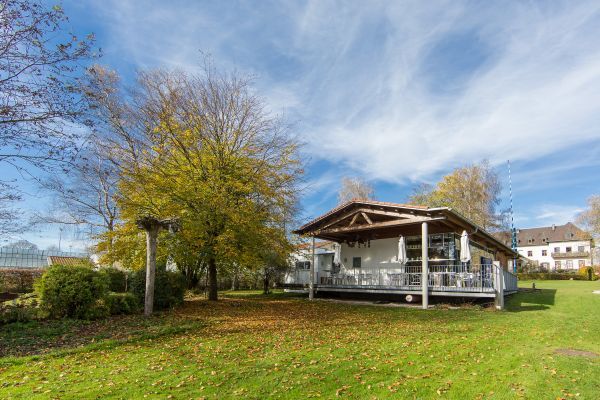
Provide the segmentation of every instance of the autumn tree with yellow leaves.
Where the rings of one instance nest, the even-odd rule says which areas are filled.
[[[506,212],[497,212],[500,201],[501,186],[498,175],[491,167],[487,161],[461,167],[444,176],[435,186],[424,184],[417,186],[408,200],[412,204],[434,207],[450,207],[462,215],[485,229],[492,230],[502,228],[505,221]]]
[[[294,217],[299,178],[302,173],[297,141],[290,137],[279,119],[266,112],[264,102],[251,92],[250,79],[233,74],[220,74],[209,63],[201,74],[162,70],[140,73],[135,87],[124,93],[121,89],[116,74],[101,67],[91,68],[86,92],[96,111],[99,122],[96,134],[104,138],[109,159],[119,167],[119,187],[117,199],[121,212],[122,224],[99,247],[110,250],[107,257],[128,258],[127,243],[140,245],[139,231],[132,229],[142,221],[176,221],[177,233],[163,233],[165,244],[162,249],[170,248],[169,256],[176,262],[202,264],[207,268],[210,300],[217,300],[217,271],[233,263],[253,268],[262,267],[266,261],[263,250],[267,245],[282,255],[292,249],[283,227]]]

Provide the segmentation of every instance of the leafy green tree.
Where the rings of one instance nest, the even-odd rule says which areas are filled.
[[[283,275],[290,267],[290,262],[289,258],[294,249],[290,243],[281,239],[282,238],[273,237],[269,245],[263,247],[261,252],[263,267],[260,271],[262,275],[263,285],[263,294],[269,294],[272,282]]]

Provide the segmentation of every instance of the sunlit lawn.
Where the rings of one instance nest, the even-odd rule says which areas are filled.
[[[518,398],[541,399],[569,398],[596,399],[600,397],[600,357],[557,354],[556,349],[574,349],[600,353],[600,296],[591,293],[600,289],[600,282],[551,281],[537,283],[542,292],[517,294],[508,300],[508,312],[499,312],[474,308],[455,310],[430,310],[352,305],[290,297],[280,293],[266,297],[247,293],[231,294],[216,304],[200,299],[191,300],[175,312],[161,314],[150,319],[137,316],[118,318],[106,322],[86,324],[71,321],[7,326],[0,331],[0,392],[0,398],[171,398],[180,399],[267,398],[446,398],[461,399],[484,398],[507,399]]]

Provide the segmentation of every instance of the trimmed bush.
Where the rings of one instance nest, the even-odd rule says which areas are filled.
[[[0,291],[5,291],[15,293],[30,293],[34,291],[34,282],[43,275],[44,270],[36,268],[2,268],[0,271]]]
[[[88,266],[68,266],[56,265],[50,267],[36,284],[36,290],[39,295],[42,309],[46,311],[51,318],[61,318],[96,319],[105,317],[109,315],[109,310],[106,304],[106,300],[109,290],[109,279],[107,275],[95,271]]]
[[[28,294],[24,294],[13,300],[2,302],[0,304],[0,324],[3,324],[15,322],[25,322],[37,319],[41,319],[44,315],[40,312],[39,301],[35,293],[30,293]]]
[[[100,268],[100,272],[107,275],[109,279],[109,290],[112,292],[122,293],[127,291],[128,272],[122,270],[117,268],[112,267]]]
[[[127,314],[131,314],[136,312],[140,310],[139,302],[136,296],[132,293],[109,293],[106,303],[110,311],[111,315]]]
[[[583,276],[575,273],[518,273],[517,275],[519,280],[588,280],[587,276]]]
[[[157,266],[155,279],[154,304],[154,309],[167,309],[183,303],[184,296],[186,288],[186,284],[185,277],[180,272],[166,271],[165,266]],[[133,273],[130,286],[132,292],[141,304],[144,304],[145,290],[145,285],[146,277],[145,270],[140,270]]]

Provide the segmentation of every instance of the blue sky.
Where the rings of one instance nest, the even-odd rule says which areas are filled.
[[[585,199],[600,189],[600,2],[590,2],[388,1],[156,1],[63,1],[72,29],[81,35],[94,31],[104,55],[100,61],[117,70],[127,81],[133,78],[136,69],[157,67],[197,69],[202,59],[201,51],[212,55],[217,66],[255,75],[256,89],[274,113],[282,113],[291,124],[293,133],[306,143],[307,187],[302,199],[304,218],[313,217],[335,205],[340,179],[344,176],[361,176],[374,184],[378,200],[402,202],[417,182],[434,182],[457,166],[487,158],[498,169],[507,188],[507,158],[512,161],[515,220],[519,227],[568,222],[585,206]],[[49,229],[25,235],[42,247],[57,242],[56,230]],[[25,210],[44,208],[47,200],[34,194],[22,205]],[[82,242],[74,241],[69,244],[78,248]],[[508,190],[502,197],[508,201]]]

